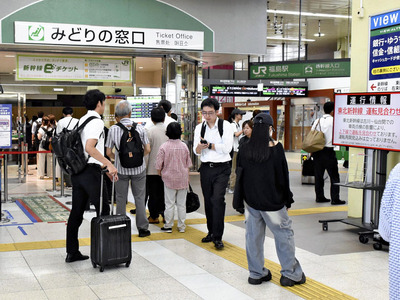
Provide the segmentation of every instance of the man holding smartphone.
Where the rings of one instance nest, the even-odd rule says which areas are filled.
[[[214,242],[215,247],[219,250],[223,249],[224,245],[222,241],[222,237],[224,228],[225,205],[225,194],[231,170],[230,163],[231,159],[230,154],[233,144],[233,133],[229,122],[220,119],[216,116],[219,109],[219,104],[217,100],[212,98],[207,98],[201,103],[202,114],[205,121],[196,126],[194,138],[194,153],[199,156],[202,163],[200,169],[199,168],[201,184],[204,200],[208,232],[207,236],[202,239],[202,243]]]

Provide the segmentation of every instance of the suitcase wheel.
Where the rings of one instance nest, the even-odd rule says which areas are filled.
[[[96,268],[97,266],[97,264],[93,262],[92,263],[93,268]]]
[[[128,263],[127,261],[125,265],[127,269],[129,267],[131,262],[129,261]]]
[[[100,272],[103,272],[104,270],[104,266],[100,266]]]

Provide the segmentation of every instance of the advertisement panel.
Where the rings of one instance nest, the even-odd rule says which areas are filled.
[[[368,87],[368,91],[373,92],[391,92],[400,91],[400,10],[390,12],[377,15],[370,17],[370,31],[369,54],[369,64]]]
[[[17,59],[16,80],[30,80],[61,81],[92,81],[128,82],[132,81],[132,62],[131,58],[110,58],[88,57],[49,56],[21,55],[17,55]]]
[[[0,104],[0,148],[3,149],[8,149],[12,147],[12,104]]]
[[[396,151],[400,151],[400,93],[370,93],[368,94],[341,94],[335,95],[335,107],[333,137],[333,144],[337,145],[385,150]]]

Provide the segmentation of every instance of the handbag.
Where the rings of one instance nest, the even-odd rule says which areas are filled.
[[[194,193],[190,184],[189,185],[189,192],[187,193],[186,200],[186,213],[190,213],[196,211],[200,206],[199,196],[195,193]]]
[[[314,161],[311,157],[309,158],[303,162],[302,169],[302,176],[314,176],[315,172],[314,171]]]
[[[307,152],[311,153],[319,151],[323,149],[326,143],[324,134],[321,130],[320,119],[318,119],[318,122],[314,130],[311,130],[305,137],[302,144],[302,149]],[[316,130],[318,125],[320,130]]]

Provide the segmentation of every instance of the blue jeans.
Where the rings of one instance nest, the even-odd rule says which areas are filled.
[[[290,226],[292,222],[288,215],[287,211],[285,207],[278,211],[260,211],[252,208],[246,205],[247,214],[246,227],[246,251],[249,269],[251,278],[260,279],[268,274],[268,269],[264,267],[264,247],[265,233],[266,225],[274,235],[276,251],[281,265],[281,275],[298,282],[301,280],[303,271],[298,261],[295,257],[294,233]]]

